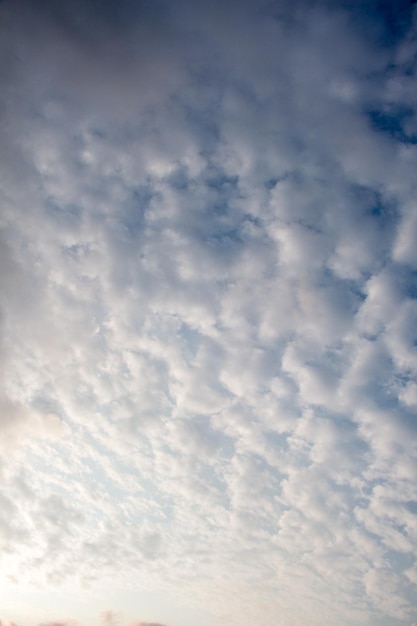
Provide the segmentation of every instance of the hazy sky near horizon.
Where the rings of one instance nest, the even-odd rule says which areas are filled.
[[[417,4],[403,0],[312,1],[294,0],[4,0],[0,6],[0,626],[409,626],[417,621]]]

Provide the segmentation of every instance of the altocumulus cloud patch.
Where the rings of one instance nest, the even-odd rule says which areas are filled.
[[[5,595],[0,601],[1,624],[137,624],[143,626],[291,624],[408,626],[416,621],[417,464],[416,451],[417,364],[416,45],[414,3],[196,2],[31,2],[11,0],[0,3],[1,42],[0,387],[0,572]]]

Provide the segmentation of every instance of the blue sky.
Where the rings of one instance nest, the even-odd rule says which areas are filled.
[[[4,0],[0,5],[1,89],[0,196],[0,626],[226,626],[414,626],[417,622],[417,229],[416,4],[410,2],[196,1]]]

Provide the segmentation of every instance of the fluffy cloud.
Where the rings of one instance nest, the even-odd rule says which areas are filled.
[[[417,401],[415,230],[416,110],[414,12],[401,3],[400,19],[368,2],[366,11],[321,3],[175,3],[106,2],[99,12],[96,2],[16,2],[2,3],[2,50],[9,61],[3,79],[2,201],[0,231],[0,414],[1,454],[0,533],[5,549],[1,564],[4,580],[27,591],[100,585],[122,596],[127,588],[178,600],[185,614],[203,610],[207,624],[227,623],[293,623],[342,624],[411,623],[415,601],[416,501],[417,458],[414,412]],[[152,613],[132,609],[130,619],[139,614],[168,622],[157,601]],[[100,619],[108,626],[117,623],[116,612],[106,611]]]

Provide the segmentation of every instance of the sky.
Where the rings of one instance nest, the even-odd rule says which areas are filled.
[[[403,0],[2,0],[0,12],[0,626],[416,626],[417,615],[417,4]]]

